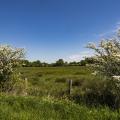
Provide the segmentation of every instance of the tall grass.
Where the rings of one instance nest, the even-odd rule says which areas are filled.
[[[92,71],[89,68],[85,67],[71,66],[73,67],[28,67],[19,69],[19,71],[23,74],[21,75],[28,78],[29,85],[28,94],[34,96],[44,96],[48,95],[57,96],[61,96],[65,94],[68,88],[68,79],[72,79],[73,81],[73,88],[78,88],[81,86],[81,83],[94,79],[94,76],[92,75],[91,74]],[[73,90],[74,93],[74,89]]]
[[[66,100],[57,100],[53,98],[48,97],[46,98],[28,97],[22,97],[4,96],[0,96],[0,120],[118,120],[120,119],[120,115],[119,113],[115,111],[111,111],[110,109],[106,107],[98,108],[87,108],[87,107],[83,105],[79,105]]]

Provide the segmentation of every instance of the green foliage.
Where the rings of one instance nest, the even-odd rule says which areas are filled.
[[[11,94],[15,94],[13,95],[19,94],[23,95],[23,94],[25,90],[25,82],[22,78],[21,80],[21,75],[19,73],[15,73],[15,72],[10,76],[10,80],[5,82],[2,86],[1,92],[5,92]]]
[[[34,67],[42,67],[42,63],[38,60],[33,62],[32,62],[31,66]]]
[[[85,85],[83,86],[82,91],[84,92],[83,101],[85,103],[88,105],[98,106],[101,105],[110,106],[108,107],[113,108],[115,109],[119,108],[120,101],[119,103],[119,97],[118,93],[117,93],[112,81],[109,81],[105,79],[101,80],[93,80],[89,82]]]
[[[87,62],[88,61],[82,60],[81,59],[80,65],[82,66],[86,66]]]
[[[87,58],[85,58],[86,63],[89,64],[94,64],[95,62],[93,58],[91,57]]]
[[[55,120],[88,120],[119,120],[120,117],[118,112],[114,111],[112,111],[108,108],[99,106],[101,104],[102,105],[109,105],[107,106],[114,105],[115,100],[114,97],[116,92],[110,89],[111,87],[104,86],[107,84],[105,80],[100,81],[98,77],[92,75],[92,70],[89,68],[84,66],[76,67],[78,66],[74,67],[41,67],[43,68],[35,67],[28,67],[20,68],[19,71],[21,71],[23,77],[27,77],[29,83],[27,91],[29,97],[11,97],[7,95],[8,96],[0,96],[0,105],[1,103],[0,112],[0,119],[7,120],[11,119],[20,120],[27,120],[32,118],[34,120],[39,120],[43,119],[44,120],[48,119]],[[72,96],[71,94],[70,100],[76,101],[77,105],[71,101],[67,100],[69,97],[66,99],[68,87],[68,83],[67,80],[69,79],[73,79],[73,83]],[[89,105],[98,106],[100,107],[93,108],[87,107],[84,105],[79,105],[82,103]],[[54,98],[48,97],[46,96],[54,96]],[[109,94],[107,93],[112,93],[113,94]],[[20,90],[24,90],[23,88]],[[111,84],[108,85],[111,86]],[[17,88],[19,88],[18,85]]]
[[[30,67],[31,65],[31,63],[27,60],[21,60],[22,66],[25,67]]]
[[[12,80],[14,79],[11,79],[12,76],[16,70],[16,67],[20,65],[20,61],[24,56],[24,51],[23,49],[15,48],[12,47],[7,45],[0,45],[0,85],[1,91],[5,91],[3,90],[7,91],[5,90],[9,91],[11,87],[10,86],[13,81]]]
[[[68,81],[69,79],[73,79],[73,93],[74,91],[74,87],[78,86],[74,84],[77,80],[77,82],[86,81],[86,82],[93,78],[95,76],[91,75],[92,70],[87,67],[81,66],[82,67],[75,66],[77,67],[72,66],[70,67],[40,67],[42,68],[36,67],[28,67],[20,68],[19,70],[21,73],[23,77],[27,77],[28,79],[29,85],[30,83],[28,90],[28,95],[39,96],[45,96],[49,95],[58,97],[62,97],[63,95],[67,94],[68,85]],[[79,90],[79,87],[78,88]]]
[[[119,120],[120,118],[120,114],[116,111],[112,111],[108,108],[107,107],[95,108],[87,108],[87,107],[83,105],[79,105],[71,102],[67,100],[58,100],[53,98],[47,97],[43,98],[29,97],[20,97],[4,96],[0,96],[0,104],[1,102],[0,109],[0,119],[3,120],[42,120]]]
[[[86,92],[87,95],[89,100],[94,101],[95,99],[96,103],[98,103],[107,104],[112,107],[116,107],[119,108],[120,106],[120,92],[119,94],[120,88],[120,38],[117,34],[116,37],[110,38],[112,39],[107,39],[100,41],[99,45],[92,44],[88,44],[88,46],[87,47],[93,50],[94,50],[95,54],[93,58],[95,62],[92,66],[96,72],[96,73],[105,77],[107,82],[105,83],[101,83],[104,85],[100,85],[99,83],[99,87],[96,88],[97,84],[96,83],[95,87],[93,83],[92,86],[89,91],[90,92]],[[93,97],[91,100],[91,96]]]
[[[109,77],[115,76],[119,76],[120,74],[120,42],[119,37],[115,36],[117,37],[115,38],[104,40],[101,41],[98,46],[97,46],[93,44],[89,44],[88,47],[89,48],[94,50],[95,54],[94,58],[93,56],[94,61],[96,61],[93,67],[95,67],[96,70],[100,73],[105,75]]]
[[[93,71],[91,68],[83,66],[77,67],[79,66],[73,66],[69,67],[41,67],[43,68],[35,67],[23,68],[19,70],[22,72],[22,76],[27,77],[29,82],[28,95],[33,96],[46,96],[50,95],[59,98],[66,96],[68,96],[68,80],[71,79],[73,80],[73,84],[72,91],[71,99],[77,102],[78,103],[84,103],[88,105],[99,106],[100,104],[102,105],[106,105],[112,107],[117,108],[118,100],[117,100],[119,96],[118,93],[119,90],[116,91],[116,87],[112,82],[112,80],[110,84],[108,79],[107,81],[106,78],[98,76],[95,76],[91,74]]]
[[[47,63],[39,61],[40,60],[29,62],[31,61],[25,60],[23,60],[21,61],[23,65],[23,67],[53,67],[68,66],[85,66],[87,64],[94,64],[94,62],[92,58],[85,58],[85,59],[78,62],[75,61],[71,62],[67,62],[62,59],[57,60],[55,63]]]
[[[73,61],[75,62],[71,62],[67,65],[70,66],[80,66],[80,62],[77,62]]]
[[[56,62],[54,65],[55,66],[64,66],[64,60],[62,59],[60,59],[57,61]]]

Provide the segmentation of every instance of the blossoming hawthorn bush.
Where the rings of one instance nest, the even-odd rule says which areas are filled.
[[[92,43],[88,44],[88,46],[87,47],[93,50],[94,50],[95,54],[93,57],[95,65],[94,63],[92,66],[93,67],[94,67],[97,74],[102,76],[106,78],[106,82],[96,91],[95,92],[97,93],[95,97],[94,94],[95,93],[85,93],[89,96],[94,96],[94,98],[99,98],[99,101],[104,101],[102,102],[106,104],[110,103],[109,105],[113,107],[119,107],[120,105],[120,72],[120,29],[115,37],[109,39],[101,40],[98,46]],[[94,83],[90,89],[93,90],[95,86],[94,87]],[[99,96],[98,97],[98,92],[101,95]]]
[[[6,85],[11,82],[11,78],[12,79],[14,75],[13,75],[15,72],[18,65],[20,65],[20,61],[23,57],[24,59],[24,49],[16,48],[12,47],[8,45],[0,45],[0,86],[2,91],[7,90],[5,89],[9,89],[10,88],[6,88],[4,89],[5,86],[9,87]]]
[[[90,44],[87,46],[95,51],[94,61],[95,59],[95,64],[94,66],[98,72],[110,77],[113,76],[119,76],[120,74],[120,41],[117,40],[119,39],[112,39],[108,40],[102,40],[99,45],[98,47],[93,44]]]

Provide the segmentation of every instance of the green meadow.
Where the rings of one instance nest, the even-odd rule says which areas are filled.
[[[1,95],[0,98],[0,120],[118,120],[120,119],[120,115],[117,111],[113,111],[106,107],[93,108],[89,108],[83,105],[79,105],[69,101],[65,100],[60,100],[48,97],[39,98],[35,97],[17,97]]]
[[[73,82],[73,87],[72,92],[73,92],[81,87],[84,82],[84,84],[88,81],[90,81],[96,78],[91,74],[92,72],[93,71],[89,68],[84,66],[82,67],[77,66],[73,66],[71,67],[26,67],[19,69],[19,70],[23,77],[28,79],[29,85],[28,91],[29,95],[36,96],[44,96],[49,95],[53,96],[60,97],[67,94],[68,87],[69,83],[68,84],[69,80],[72,80]]]
[[[15,96],[8,94],[7,95],[3,93],[0,97],[0,120],[118,120],[120,119],[120,115],[118,111],[119,110],[113,110],[106,106],[101,106],[97,107],[93,106],[88,106],[81,102],[79,102],[79,99],[75,100],[71,98],[73,98],[79,94],[79,93],[82,94],[82,90],[83,88],[91,83],[93,84],[93,81],[99,81],[99,79],[95,76],[91,74],[93,72],[91,68],[83,66],[71,66],[67,67],[23,67],[18,70],[21,74],[22,79],[27,78],[28,82],[27,87],[27,96],[23,96],[15,95]],[[72,92],[70,96],[68,93],[68,82],[71,78],[73,82],[72,85]]]

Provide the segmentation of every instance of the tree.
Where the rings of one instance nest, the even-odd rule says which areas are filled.
[[[95,62],[94,66],[96,70],[100,73],[110,77],[115,76],[119,76],[120,74],[120,40],[118,36],[115,38],[104,40],[101,41],[97,47],[95,44],[89,44],[87,47],[94,50],[95,52],[95,56],[93,58]]]
[[[88,44],[88,46],[87,47],[93,50],[94,50],[95,54],[93,58],[95,62],[92,64],[92,68],[94,67],[96,72],[100,75],[102,76],[102,77],[103,85],[99,88],[103,88],[94,91],[89,94],[88,95],[90,98],[90,94],[93,96],[92,94],[97,91],[97,94],[95,95],[102,95],[101,99],[100,96],[99,98],[102,102],[103,101],[104,105],[106,102],[107,104],[108,105],[115,108],[119,108],[120,106],[120,30],[118,34],[114,37],[100,41],[99,45],[96,45],[92,43]],[[93,90],[95,89],[91,87],[90,89]],[[104,80],[103,78],[104,76],[105,78]],[[93,85],[94,87],[94,84]]]
[[[27,60],[22,60],[21,62],[23,67],[30,67],[31,66],[29,61]]]
[[[82,60],[81,59],[80,65],[82,66],[86,66],[87,62],[88,61]]]
[[[0,45],[0,84],[1,88],[4,88],[4,85],[8,83],[11,79],[11,77],[16,70],[17,66],[19,66],[20,62],[21,59],[24,58],[24,49],[16,48],[12,47],[8,45]]]
[[[42,63],[38,60],[36,61],[35,61],[31,63],[32,67],[42,67]]]
[[[62,59],[60,59],[56,61],[55,66],[64,66],[64,60]]]
[[[86,63],[89,64],[94,64],[95,61],[94,60],[92,57],[89,57],[85,58]]]

